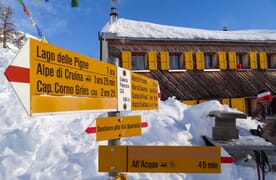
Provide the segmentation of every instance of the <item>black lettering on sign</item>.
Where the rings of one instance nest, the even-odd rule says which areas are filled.
[[[45,83],[40,80],[38,80],[36,84],[37,93],[38,92],[44,94],[48,94],[53,92],[52,89],[52,88],[51,84]]]
[[[91,89],[91,96],[97,96],[98,94],[96,89]]]
[[[132,83],[132,89],[138,91],[146,92],[149,90],[147,88],[139,85],[134,85],[136,84]]]
[[[114,130],[120,130],[121,129],[119,125],[115,125],[114,128]]]
[[[124,129],[128,128],[127,127],[127,125],[125,124],[121,124],[121,128]]]
[[[218,163],[216,162],[209,162],[208,164],[208,168],[215,169],[219,168],[218,167]]]
[[[147,80],[143,79],[133,75],[132,77],[132,81],[137,82],[144,84],[147,84]]]
[[[89,69],[89,63],[79,59],[80,58],[76,57],[74,59],[74,66],[75,66],[82,70],[83,69],[87,69],[85,70]]]
[[[94,75],[94,83],[97,84],[103,84],[103,78],[100,77],[96,75]]]
[[[74,88],[72,86],[62,85],[57,82],[56,82],[54,87],[55,93],[65,95],[70,95],[74,94]]]
[[[156,93],[157,95],[157,92],[158,94],[157,89],[153,88],[149,90],[151,94],[152,93]]]
[[[100,127],[102,126],[97,126],[96,132],[97,131],[98,132],[109,131],[113,131],[113,126],[106,126]]]
[[[147,108],[145,107],[150,107],[152,106],[148,103],[142,102],[132,102],[132,107],[136,107],[138,108],[141,107],[139,108],[144,107]]]
[[[36,56],[39,58],[44,59],[48,62],[53,61],[55,61],[55,53],[42,49],[41,50],[39,46],[36,46],[36,50],[37,50],[36,52]]]
[[[139,168],[140,167],[139,164],[139,160],[133,160],[132,163],[131,167],[134,168]]]
[[[142,99],[147,100],[148,98],[148,96],[147,95],[143,93],[139,94],[136,93],[132,93],[132,98],[135,99]]]
[[[83,81],[84,80],[83,75],[84,74],[79,73],[76,71],[70,71],[70,69],[65,69],[65,79],[79,81]]]
[[[115,75],[115,70],[111,69],[110,70],[108,66],[107,69],[107,74],[109,74],[111,76],[115,76],[116,74]]]
[[[109,79],[109,83],[108,81],[109,86],[115,86],[116,85],[115,82],[116,84],[115,80]]]
[[[158,162],[149,162],[142,160],[141,159],[140,163],[139,163],[141,168],[147,168],[151,169],[154,168],[158,168]]]
[[[54,69],[46,66],[46,65],[39,63],[38,62],[37,69],[37,75],[41,75],[47,77],[49,76],[52,77],[54,76]]]
[[[114,89],[111,89],[110,92],[110,97],[115,97],[116,94]]]
[[[61,67],[59,67],[56,71],[56,76],[59,78],[63,78],[63,71]]]
[[[101,88],[101,96],[106,97],[110,97],[111,94],[109,90],[104,90],[106,89]]]
[[[89,88],[88,88],[81,86],[77,85],[75,86],[76,94],[79,95],[89,95]]]
[[[68,54],[62,55],[64,54],[59,53],[57,57],[58,62],[62,64],[71,65],[72,65],[72,59]]]
[[[141,124],[139,123],[135,123],[137,124],[127,124],[127,128],[130,129],[137,128],[141,128]]]

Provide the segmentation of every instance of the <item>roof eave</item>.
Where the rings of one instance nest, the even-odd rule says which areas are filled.
[[[189,39],[171,38],[154,38],[136,37],[121,37],[116,35],[118,34],[114,33],[109,33],[101,33],[100,35],[101,39],[119,41],[117,40],[132,41],[147,41],[152,42],[156,41],[161,42],[167,42],[171,41],[178,42],[216,42],[239,43],[253,43],[257,44],[261,43],[268,44],[276,44],[276,40],[248,40],[240,39],[235,40],[231,39],[199,39],[201,38],[195,39]]]

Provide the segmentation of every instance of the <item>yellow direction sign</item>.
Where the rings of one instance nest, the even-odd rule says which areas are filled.
[[[131,102],[132,110],[152,110],[157,109],[158,105],[158,83],[157,81],[142,75],[135,73],[131,73]]]
[[[12,85],[29,115],[35,114],[80,111],[112,111],[135,110],[149,110],[158,108],[158,82],[154,80],[138,74],[133,73],[125,69],[85,56],[33,39],[29,39],[5,72],[6,77]]]
[[[97,141],[114,139],[119,138],[135,136],[140,136],[142,132],[141,131],[141,116],[124,116],[122,117],[111,117],[97,118],[96,121],[96,139]]]
[[[22,103],[28,114],[49,113],[74,111],[99,110],[108,110],[112,111],[117,110],[117,67],[113,65],[96,60],[49,44],[43,43],[37,40],[29,39],[8,68],[5,73],[8,79],[12,84]]]
[[[221,173],[221,152],[220,147],[210,146],[99,146],[99,172],[161,172],[170,173],[174,172],[179,173]]]
[[[108,110],[106,109],[114,110],[117,108],[116,101],[117,90],[116,73],[116,66],[99,61],[55,46],[31,39],[30,42],[30,90],[32,105],[31,109],[33,113],[42,113],[60,111],[103,110]],[[75,98],[67,98],[72,96]]]

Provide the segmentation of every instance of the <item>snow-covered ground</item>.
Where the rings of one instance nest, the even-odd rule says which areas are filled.
[[[82,180],[90,179],[97,180],[108,179],[108,173],[98,173],[98,145],[106,145],[106,141],[97,142],[95,135],[89,135],[85,133],[85,130],[96,117],[105,116],[107,113],[79,113],[63,115],[29,117],[24,110],[24,109],[4,75],[5,70],[17,53],[17,49],[4,49],[0,48],[0,153],[0,179],[5,180],[51,180],[55,179],[59,180],[63,179]],[[210,101],[193,106],[183,104],[172,97],[165,101],[161,101],[159,110],[155,111],[142,111],[124,112],[123,115],[141,115],[143,120],[148,122],[149,126],[143,129],[142,136],[125,138],[121,139],[121,145],[161,145],[184,146],[193,146],[204,145],[200,135],[206,135],[211,137],[211,129],[214,124],[213,119],[207,116],[209,112],[215,110],[238,111],[216,101]],[[174,173],[128,173],[129,179],[132,180],[136,179],[165,180],[171,179],[176,180],[184,179],[191,180],[195,180],[199,179],[210,180],[218,179],[225,180],[248,180],[257,179],[257,171],[255,167],[232,164],[222,164],[222,170],[221,174],[196,174]],[[258,137],[251,136],[247,129],[256,128],[258,122],[249,117],[246,119],[237,119],[237,126],[240,130],[240,142],[250,144],[271,144]],[[266,175],[267,180],[275,180],[276,175],[275,172],[271,172]]]

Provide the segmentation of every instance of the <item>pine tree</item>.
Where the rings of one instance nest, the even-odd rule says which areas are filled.
[[[1,19],[0,26],[0,39],[2,40],[3,44],[3,48],[7,48],[7,43],[10,39],[11,41],[12,36],[15,31],[15,26],[13,22],[12,21],[12,14],[13,16],[12,8],[10,6],[6,7],[4,5],[0,4],[0,21]]]

